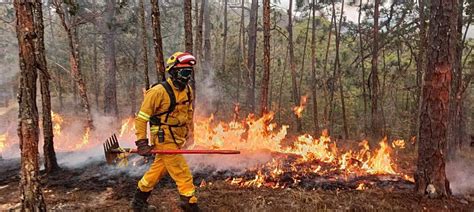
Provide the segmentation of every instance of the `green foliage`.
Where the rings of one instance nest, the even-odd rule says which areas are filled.
[[[416,121],[417,101],[416,65],[419,48],[419,31],[417,23],[418,11],[417,5],[409,4],[390,4],[381,10],[380,53],[379,59],[380,106],[383,110],[383,127],[390,136],[407,137],[413,135]],[[333,74],[335,55],[334,25],[330,25],[330,1],[317,1],[317,5],[305,5],[305,0],[295,0],[297,12],[295,16],[293,25],[297,77],[301,95],[309,95],[309,100],[302,117],[304,130],[308,132],[313,130],[312,88],[315,83],[319,109],[318,113],[321,129],[327,109],[332,108],[335,122],[333,131],[334,135],[342,134],[342,110],[337,78]],[[211,30],[212,68],[210,76],[205,76],[198,70],[196,74],[200,84],[208,83],[206,90],[198,91],[198,94],[211,93],[216,97],[204,104],[217,112],[216,116],[227,119],[231,117],[230,113],[237,102],[244,108],[242,113],[249,112],[245,107],[246,91],[246,52],[240,51],[240,8],[228,8],[228,30],[226,64],[226,71],[221,70],[223,41],[223,5],[221,1],[212,0],[210,4]],[[361,31],[356,21],[343,19],[340,49],[341,75],[350,133],[352,137],[356,137],[365,131],[364,126],[370,119],[370,104],[364,105],[364,96],[366,102],[370,102],[368,84],[371,66],[373,11],[373,5],[362,5]],[[134,92],[140,98],[144,82],[143,70],[140,20],[138,14],[138,6],[136,1],[123,0],[117,1],[116,14],[112,28],[116,29],[118,96],[121,103],[119,107],[123,111],[130,107],[130,93]],[[89,17],[81,20],[85,22],[77,27],[80,40],[81,65],[90,96],[102,98],[105,69],[103,50],[107,48],[102,42],[103,33],[95,21],[100,20],[105,7],[104,2],[98,1],[97,6],[88,1],[78,1],[64,0],[69,16]],[[290,70],[287,56],[288,46],[286,27],[288,23],[287,11],[280,7],[281,1],[273,0],[271,11],[271,39],[270,108],[276,113],[275,118],[279,123],[293,125],[293,119]],[[45,37],[48,62],[53,74],[53,97],[57,98],[58,91],[63,91],[72,96],[73,88],[68,72],[69,66],[67,39],[57,17],[53,12],[52,24],[47,23],[50,17],[45,17]],[[176,51],[182,51],[184,47],[184,26],[182,5],[173,1],[160,1],[161,29],[165,57]],[[149,71],[151,81],[156,82],[156,76],[149,1],[145,1],[146,10]],[[316,21],[316,75],[314,80],[311,76],[311,28],[310,9],[314,6],[318,11]],[[258,33],[257,51],[256,102],[259,103],[262,78],[263,42],[263,34],[260,29]],[[9,41],[16,39],[13,33],[14,28],[1,24],[0,48],[9,49],[17,47]],[[466,55],[474,46],[474,39],[467,39],[464,58],[466,67],[472,67],[474,63],[474,54]],[[3,20],[13,20],[14,13],[11,7],[0,7],[0,12]],[[18,54],[3,54],[0,50],[0,60],[2,64],[9,64]],[[465,23],[472,12],[474,7],[474,0],[467,0],[465,10]],[[328,94],[331,90],[335,91],[334,104],[329,106]],[[97,49],[97,63],[98,73],[94,72],[94,43]],[[326,58],[328,35],[332,30],[332,35]],[[132,87],[132,79],[139,85],[135,88]],[[260,16],[258,28],[262,29],[262,20]],[[248,16],[245,17],[245,28],[248,23]],[[358,12],[358,6],[354,5],[353,10]],[[468,74],[469,69],[465,68],[464,73]],[[364,60],[361,60],[361,47]],[[60,77],[62,85],[57,84]]]

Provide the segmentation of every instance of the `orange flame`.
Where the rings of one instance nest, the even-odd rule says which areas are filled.
[[[287,135],[288,125],[279,126],[273,122],[274,113],[270,112],[260,117],[251,114],[242,119],[238,119],[239,108],[237,104],[232,121],[226,122],[217,122],[213,115],[205,118],[196,117],[194,124],[194,148],[203,149],[233,149],[240,150],[244,153],[265,150],[286,155],[281,158],[277,157],[270,162],[260,165],[253,170],[256,174],[251,179],[238,177],[227,180],[232,184],[243,186],[282,188],[288,186],[288,183],[270,179],[277,179],[289,172],[325,174],[334,172],[339,173],[344,177],[372,174],[394,174],[409,180],[407,176],[397,172],[391,157],[391,149],[386,137],[381,141],[378,149],[371,149],[368,141],[363,141],[358,144],[358,149],[347,150],[343,148],[339,149],[335,141],[331,139],[327,130],[323,130],[322,134],[318,137],[308,134],[304,134],[292,137]],[[77,142],[69,142],[68,130],[61,131],[63,122],[69,123],[56,113],[52,113],[53,123],[58,125],[56,133],[59,137],[60,142],[55,143],[63,149],[70,150],[83,149],[95,145],[90,143],[91,132],[89,128],[85,129],[81,138],[74,140]],[[133,135],[134,131],[133,118],[122,119],[119,137]],[[400,148],[405,144],[403,140],[396,140],[391,143],[393,147]],[[301,113],[306,103],[306,96],[303,96],[301,102]],[[292,177],[294,185],[301,181],[296,177]],[[367,185],[359,184],[358,189],[366,189]],[[0,152],[2,148],[2,139],[0,135]],[[282,158],[291,158],[288,162]]]
[[[78,144],[76,144],[75,149],[80,149],[88,145],[89,143],[89,136],[90,128],[86,128],[85,132],[82,138],[82,142]]]
[[[243,186],[249,187],[250,186],[254,186],[258,188],[262,186],[264,184],[265,180],[265,179],[261,171],[257,171],[259,172],[256,174],[254,179],[252,180],[250,180],[246,182],[244,182]]]
[[[293,111],[298,118],[301,118],[302,114],[302,111],[303,113],[305,106],[306,108],[307,100],[308,96],[306,94],[305,96],[301,96],[300,101],[300,105],[298,106],[293,107]]]
[[[8,133],[3,133],[5,134],[0,134],[0,153],[3,152],[3,151],[6,147],[6,142],[8,135]]]
[[[198,148],[224,149],[236,149],[250,151],[256,151],[264,149],[275,152],[300,156],[294,164],[290,164],[292,170],[299,171],[294,165],[297,163],[302,163],[306,161],[317,161],[325,163],[347,174],[351,173],[356,175],[373,174],[394,174],[398,175],[394,168],[390,153],[391,151],[386,138],[380,143],[380,148],[371,151],[368,141],[365,140],[359,143],[359,151],[352,150],[344,151],[338,149],[336,143],[332,141],[327,130],[323,130],[322,135],[318,138],[314,138],[308,134],[301,135],[292,140],[287,137],[287,126],[278,127],[276,124],[271,122],[273,118],[273,113],[269,113],[258,119],[253,115],[250,115],[245,119],[240,122],[235,120],[227,123],[221,122],[213,125],[214,120],[214,116],[204,119],[198,119],[195,123],[195,143]],[[284,172],[280,160],[273,160],[257,170],[261,172],[255,178],[248,181],[237,178],[232,179],[231,184],[235,184],[243,186],[247,185],[258,186],[262,186],[262,180],[269,178],[276,178]],[[320,166],[315,166],[306,171],[317,173],[330,171]]]
[[[135,127],[134,118],[127,118],[123,120],[122,121],[122,125],[121,125],[119,137],[123,137],[126,134],[130,134],[134,132],[135,131]],[[131,127],[130,125],[131,123]]]
[[[63,119],[58,113],[53,113],[55,112],[51,111],[51,115],[53,124],[53,132],[54,136],[60,136],[61,134],[61,126],[64,120]]]
[[[367,187],[364,183],[360,183],[356,189],[357,190],[366,190],[367,188]]]
[[[394,174],[396,173],[392,167],[392,163],[390,155],[390,148],[387,144],[387,139],[386,137],[378,144],[380,145],[380,149],[376,150],[375,153],[374,157],[369,161],[369,167],[368,172],[372,174]]]
[[[414,177],[410,176],[405,174],[404,176],[403,174],[403,178],[408,181],[413,182],[415,182]]]
[[[405,147],[405,141],[403,140],[396,140],[392,141],[392,147],[395,148],[404,149]]]

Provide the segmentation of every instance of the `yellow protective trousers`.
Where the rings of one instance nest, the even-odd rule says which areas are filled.
[[[189,168],[183,155],[170,155],[156,154],[154,161],[147,172],[144,175],[138,183],[138,187],[141,191],[146,192],[152,191],[154,187],[167,172],[175,182],[177,186],[179,194],[188,197],[193,197],[192,200],[197,203],[197,199],[194,197],[195,189],[193,182],[193,178]],[[179,148],[173,143],[169,143],[159,144],[155,144],[155,149],[162,150],[175,150]]]

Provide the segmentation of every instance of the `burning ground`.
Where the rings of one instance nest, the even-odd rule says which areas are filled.
[[[474,210],[473,189],[467,189],[448,200],[427,200],[413,193],[413,174],[415,167],[415,148],[413,142],[396,139],[387,139],[377,142],[332,139],[326,131],[316,137],[306,134],[298,135],[288,134],[288,126],[279,126],[272,122],[274,114],[270,113],[262,117],[249,116],[243,119],[236,118],[228,122],[219,122],[214,117],[198,118],[195,124],[195,142],[191,149],[236,149],[242,151],[242,155],[232,156],[187,156],[195,178],[202,209],[211,211],[274,210],[355,209],[410,210],[433,209]],[[146,158],[130,156],[115,166],[106,166],[102,153],[101,142],[114,131],[108,128],[114,124],[109,120],[104,118],[98,130],[83,129],[80,124],[75,123],[75,117],[53,113],[55,144],[58,153],[58,160],[63,169],[59,172],[42,178],[46,200],[50,209],[67,210],[90,209],[125,209],[138,180],[147,168]],[[0,147],[5,159],[0,160],[0,209],[4,210],[18,206],[19,161],[15,157],[17,146],[13,127],[7,125],[0,139]],[[166,176],[154,192],[151,202],[164,211],[177,210],[177,194],[174,183]],[[116,131],[122,146],[133,146],[133,119],[129,118],[121,121]]]

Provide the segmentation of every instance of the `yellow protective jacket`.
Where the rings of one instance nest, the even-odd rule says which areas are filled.
[[[166,113],[158,117],[163,125],[159,126],[151,125],[150,130],[150,142],[155,145],[159,144],[157,134],[160,126],[165,131],[165,136],[164,143],[159,146],[171,147],[172,150],[174,146],[181,148],[185,142],[188,135],[188,131],[192,122],[193,107],[192,106],[192,91],[189,85],[181,92],[173,85],[172,81],[169,77],[167,81],[171,87],[175,96],[176,102],[175,109],[170,113],[167,121],[165,121],[166,117]],[[162,84],[158,84],[146,91],[144,99],[140,109],[135,119],[136,139],[147,139],[147,124],[152,116],[166,112],[170,107],[170,97]]]

